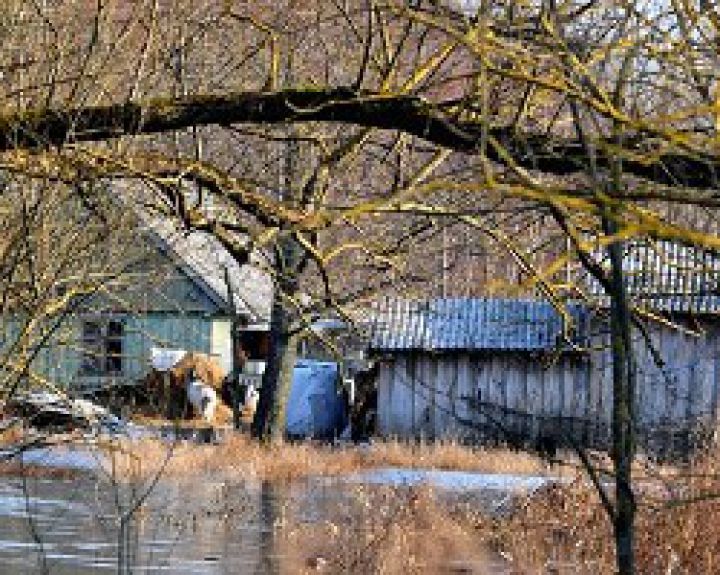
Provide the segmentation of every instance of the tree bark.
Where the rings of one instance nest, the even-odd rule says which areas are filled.
[[[253,423],[253,436],[267,442],[276,443],[283,441],[286,421],[287,404],[292,384],[299,338],[299,334],[293,325],[295,317],[291,310],[290,302],[298,293],[298,262],[302,255],[301,247],[291,236],[280,239],[279,255],[280,263],[278,267],[279,277],[274,293],[271,314],[269,350],[265,371],[263,377],[258,406]]]
[[[229,375],[230,380],[229,385],[230,396],[232,404],[233,418],[233,426],[235,430],[241,429],[241,409],[240,405],[242,400],[240,392],[239,377],[244,367],[246,357],[242,348],[240,337],[241,335],[241,324],[233,291],[233,287],[227,266],[224,269],[224,277],[228,300],[231,310],[232,315],[231,324],[231,341],[232,369]]]
[[[612,444],[611,454],[615,471],[615,491],[616,501],[613,522],[616,550],[617,568],[619,575],[631,575],[635,572],[634,565],[634,525],[636,506],[632,486],[632,464],[635,453],[634,415],[635,411],[635,384],[636,374],[631,337],[631,317],[623,268],[623,242],[616,242],[609,245],[608,252],[611,268],[610,282],[611,314],[611,350],[613,362],[613,389]],[[606,235],[612,235],[618,231],[614,220],[606,217],[602,220]]]
[[[231,324],[231,341],[233,364],[231,375],[230,392],[232,404],[233,418],[233,426],[235,430],[240,430],[242,426],[241,415],[242,415],[241,404],[243,400],[240,391],[240,384],[239,380],[245,364],[246,358],[240,339],[241,331],[236,312],[234,311],[233,318]]]
[[[20,148],[45,149],[74,142],[106,140],[126,135],[158,133],[205,125],[227,125],[243,123],[270,124],[322,121],[401,131],[454,150],[476,154],[484,130],[480,123],[460,121],[444,113],[444,103],[432,103],[420,97],[407,95],[382,95],[340,86],[317,89],[288,89],[271,92],[245,92],[216,95],[191,95],[109,105],[66,108],[40,108],[0,115],[0,152]],[[717,187],[720,163],[715,155],[675,152],[652,154],[645,148],[647,137],[641,136],[633,140],[626,140],[624,147],[629,152],[624,162],[624,172],[649,180],[673,186],[681,185],[709,189]],[[582,173],[585,158],[582,144],[577,140],[556,138],[546,134],[523,133],[514,126],[499,126],[484,131],[503,145],[513,160],[523,167],[558,175]],[[607,167],[612,162],[603,145],[598,145],[597,167]],[[491,146],[483,151],[490,160],[505,164],[505,159]],[[642,159],[633,159],[635,153]]]

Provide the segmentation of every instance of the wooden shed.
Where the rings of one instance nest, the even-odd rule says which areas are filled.
[[[573,329],[569,338],[563,338],[563,322],[557,310],[547,302],[529,299],[481,299],[387,300],[375,310],[369,349],[379,366],[377,432],[383,436],[534,441],[552,440],[558,444],[577,443],[607,448],[610,434],[612,395],[612,365],[609,347],[609,320],[601,297],[594,306],[567,304]],[[626,254],[630,291],[635,304],[653,312],[644,323],[650,342],[637,330],[633,336],[638,375],[636,405],[638,439],[642,447],[651,451],[680,449],[713,436],[718,410],[720,378],[720,299],[717,292],[718,260],[696,249],[663,245],[652,249],[635,247]],[[663,250],[662,266],[654,262],[658,250]],[[656,273],[669,264],[674,262],[673,272]]]

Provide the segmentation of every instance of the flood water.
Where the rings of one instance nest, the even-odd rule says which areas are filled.
[[[477,504],[492,514],[505,504],[512,491],[537,488],[546,479],[448,472],[383,469],[337,479],[312,479],[286,484],[252,481],[201,481],[197,479],[164,480],[152,489],[139,512],[129,513],[135,501],[146,491],[148,485],[118,485],[100,472],[70,480],[0,477],[0,574],[33,573],[71,574],[110,573],[164,573],[181,574],[294,573],[277,542],[276,527],[283,524],[290,510],[305,523],[329,520],[358,484],[399,486],[423,483],[434,484],[448,493],[477,496]],[[484,573],[504,573],[499,566],[486,565],[461,572]],[[81,467],[93,464],[75,454],[70,458]],[[39,461],[39,456],[30,456],[30,461]]]
[[[274,525],[281,520],[290,499],[310,513],[325,514],[337,494],[329,489],[278,486],[268,483],[246,485],[242,483],[160,483],[151,493],[141,512],[124,522],[121,517],[138,494],[120,493],[121,502],[116,499],[117,491],[112,485],[92,479],[58,480],[1,478],[0,483],[0,573],[51,573],[61,575],[99,573],[156,573],[189,574],[273,573],[279,571],[279,557],[274,545]]]

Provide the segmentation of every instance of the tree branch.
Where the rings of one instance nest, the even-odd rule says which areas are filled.
[[[175,98],[157,98],[141,102],[62,109],[31,109],[0,116],[0,151],[20,148],[41,149],[83,141],[102,141],[126,135],[159,133],[203,125],[266,124],[316,121],[351,124],[374,128],[403,131],[444,147],[473,154],[478,150],[482,127],[479,122],[457,120],[443,114],[443,104],[433,104],[420,97],[404,95],[385,96],[339,87],[323,89],[292,89],[270,92],[246,92],[217,95],[194,95]],[[612,157],[624,156],[625,173],[663,184],[703,188],[717,188],[720,161],[715,155],[684,152],[654,153],[647,150],[647,140],[642,137],[631,139],[622,151],[598,141],[597,164],[601,168],[609,167]],[[518,164],[526,168],[557,175],[580,173],[586,169],[586,154],[580,142],[572,139],[559,139],[539,134],[522,134],[512,127],[489,128],[489,134],[502,145]],[[495,150],[485,152],[490,160],[505,163]]]

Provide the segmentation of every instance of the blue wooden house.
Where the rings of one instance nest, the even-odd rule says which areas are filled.
[[[158,347],[179,349],[212,355],[227,373],[233,368],[231,329],[233,318],[245,324],[267,323],[272,285],[267,275],[251,265],[240,268],[213,237],[200,233],[187,233],[159,224],[139,227],[111,257],[97,266],[97,278],[87,283],[97,288],[74,295],[62,313],[43,322],[32,341],[34,358],[24,379],[78,393],[91,392],[103,387],[133,383],[142,379],[150,370],[151,348]],[[2,363],[8,365],[21,350],[21,334],[28,324],[21,314],[2,318]],[[58,283],[52,296],[58,298],[78,285],[77,276],[66,284]]]

